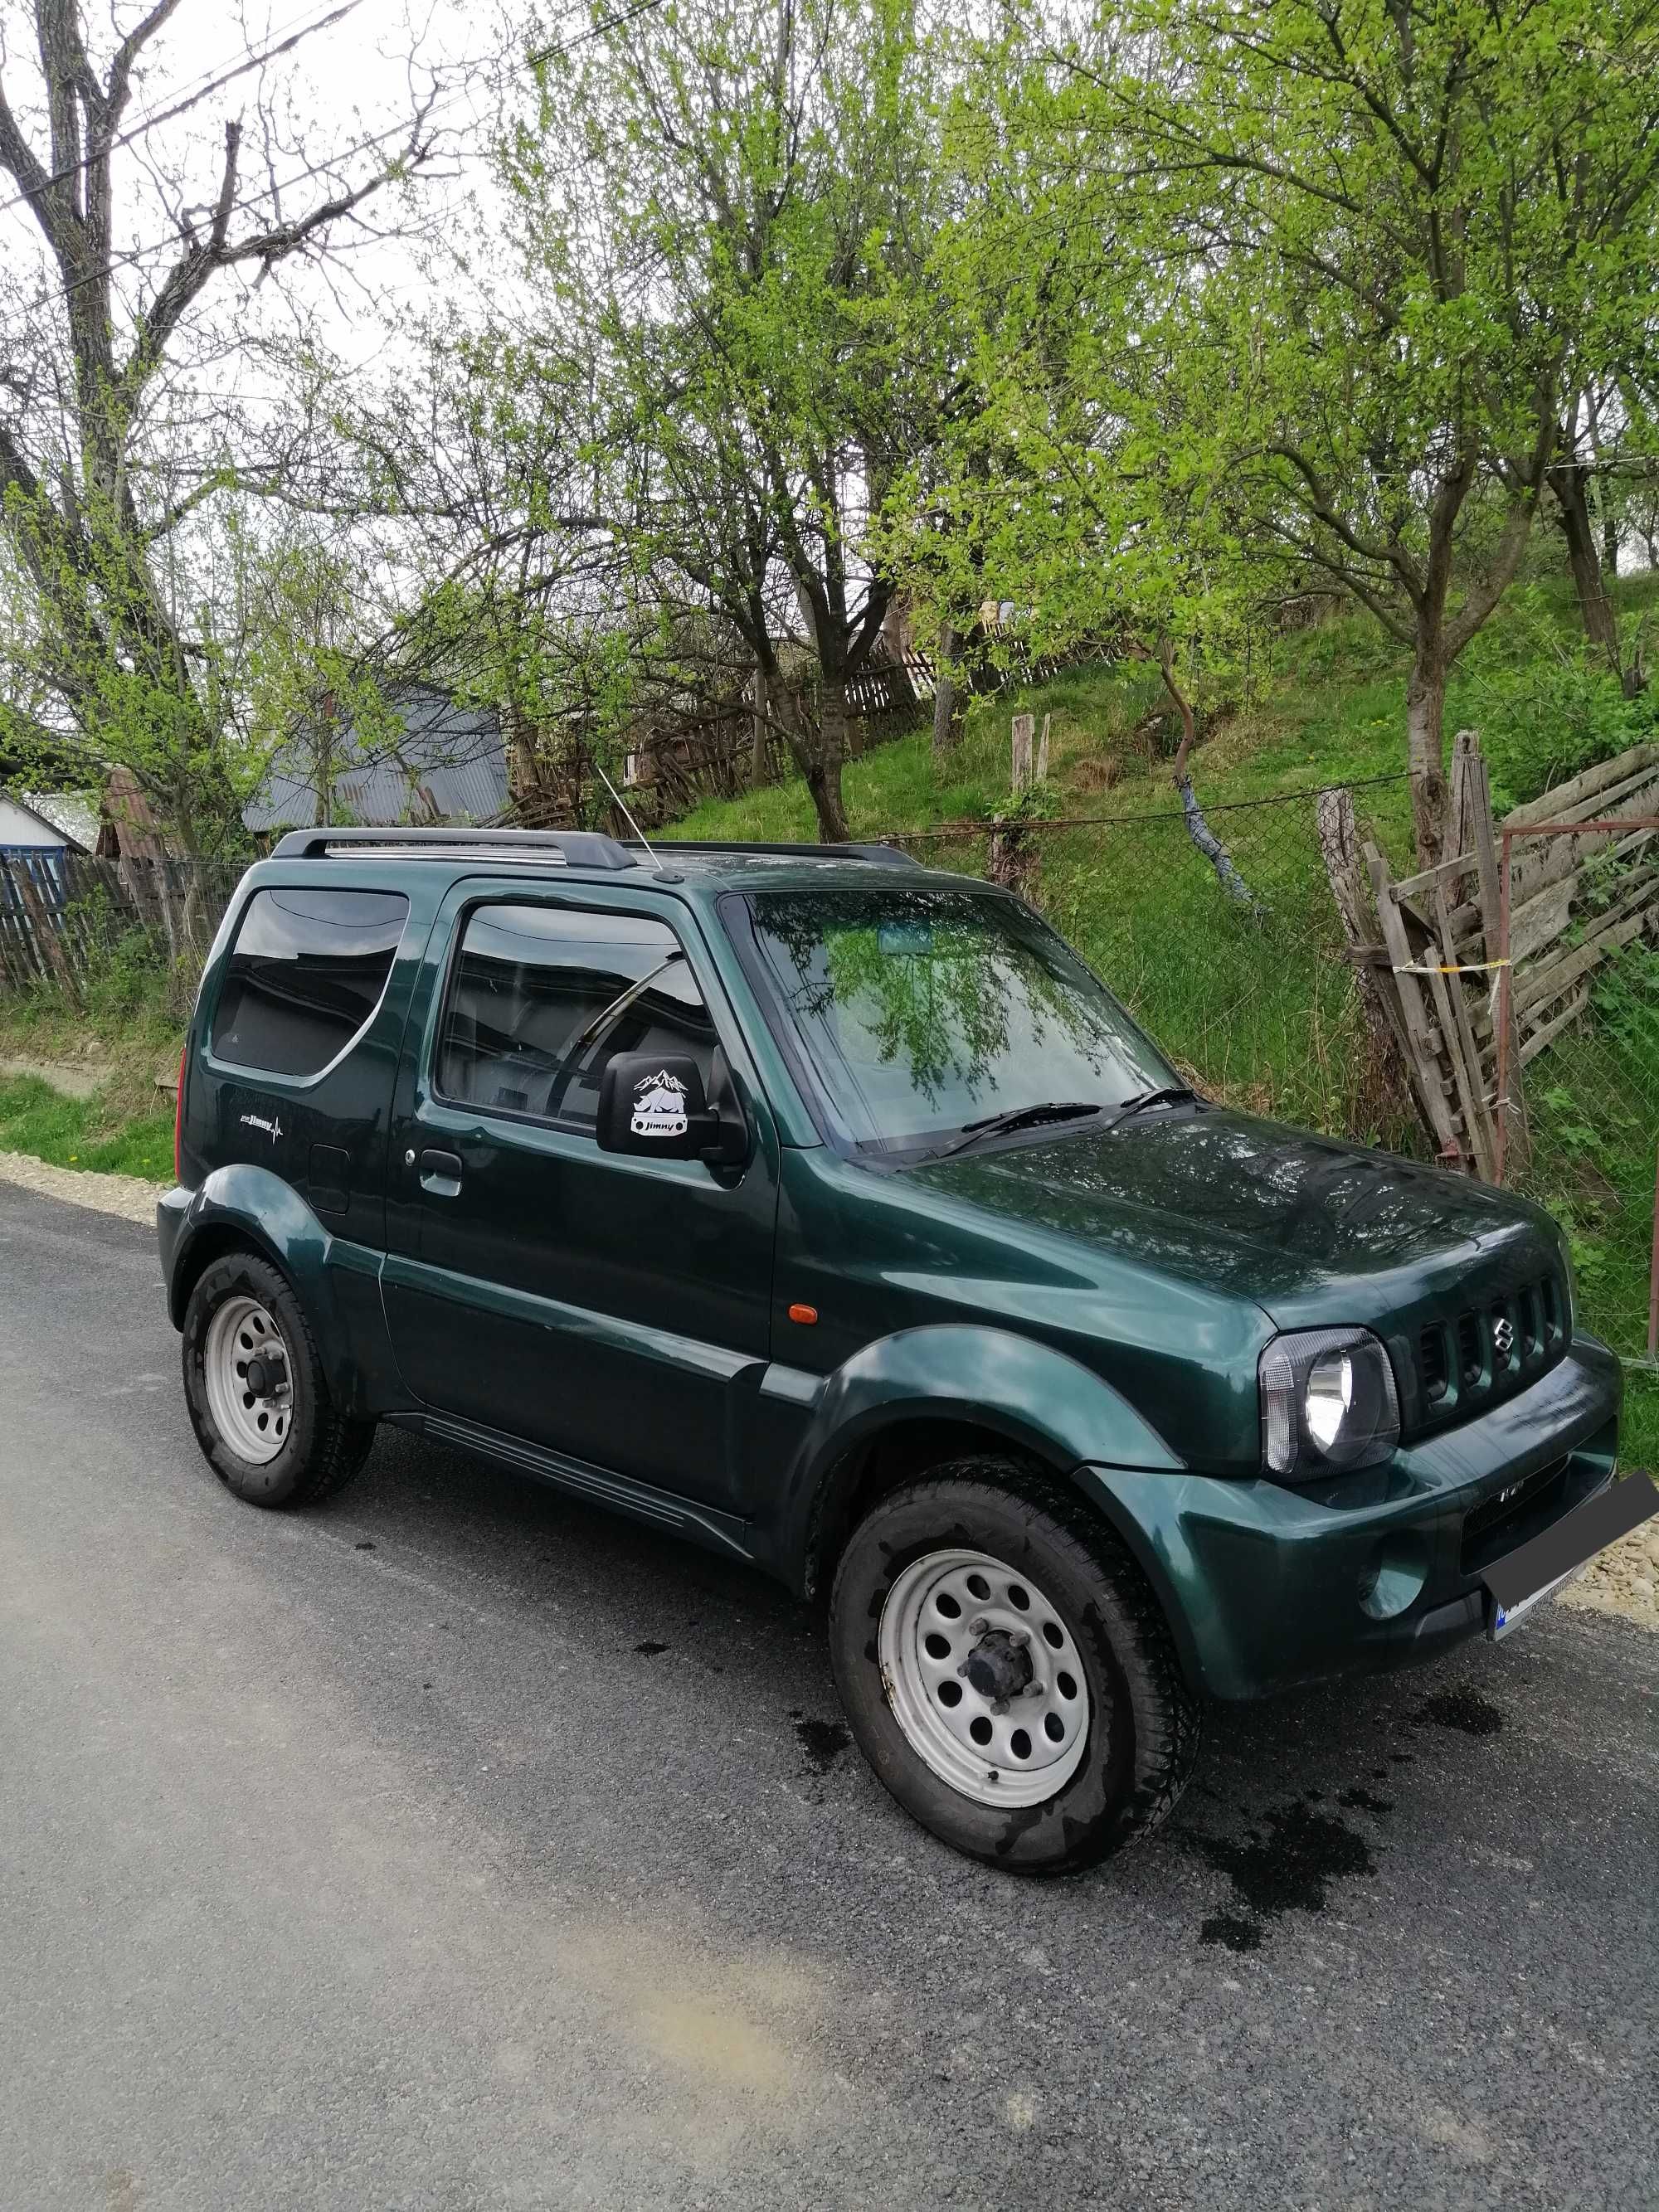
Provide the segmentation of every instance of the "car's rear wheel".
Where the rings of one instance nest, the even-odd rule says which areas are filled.
[[[882,1498],[854,1530],[840,1562],[830,1607],[832,1659],[847,1711],[865,1754],[892,1796],[930,1831],[961,1851],[1014,1871],[1051,1874],[1079,1870],[1156,1826],[1176,1803],[1197,1759],[1201,1709],[1182,1678],[1169,1631],[1151,1587],[1109,1528],[1081,1503],[1012,1462],[989,1457],[954,1462]]]
[[[276,1266],[255,1254],[239,1250],[222,1256],[206,1267],[192,1289],[184,1322],[182,1354],[185,1395],[195,1433],[204,1455],[227,1487],[248,1502],[272,1507],[315,1503],[337,1490],[358,1471],[374,1438],[374,1423],[343,1418],[333,1404],[308,1321],[290,1285]]]

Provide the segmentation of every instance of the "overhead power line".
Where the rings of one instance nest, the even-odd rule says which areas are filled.
[[[326,162],[313,162],[232,202],[227,214],[244,212],[283,192],[336,169],[355,156],[403,135],[411,126],[401,122],[361,139]],[[180,240],[174,234],[137,245],[59,288],[48,288],[14,321],[13,328],[49,304],[54,296],[64,298],[157,252],[176,250]],[[537,67],[664,5],[664,0],[635,0],[635,3],[566,40],[530,54],[522,66]],[[465,87],[432,105],[414,121],[419,130],[466,97]]]
[[[96,162],[131,144],[152,130],[177,117],[239,78],[293,51],[306,39],[337,23],[362,4],[362,0],[343,0],[329,13],[295,29],[258,54],[248,51],[241,61],[217,76],[198,80],[167,106],[146,112],[107,144],[44,177],[34,191],[46,191],[92,167]],[[0,216],[25,204],[33,197],[35,192],[21,191],[0,204]]]
[[[575,46],[606,31],[618,27],[664,3],[662,0],[636,0],[636,3],[572,39],[535,52],[527,56],[524,66],[534,68],[569,51]]]

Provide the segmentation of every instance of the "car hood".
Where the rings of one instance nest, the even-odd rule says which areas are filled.
[[[1079,1132],[935,1162],[914,1171],[921,1181],[1022,1226],[1059,1233],[1180,1277],[1249,1297],[1282,1322],[1331,1285],[1430,1266],[1437,1274],[1468,1264],[1485,1245],[1546,1236],[1546,1218],[1516,1200],[1462,1176],[1225,1109],[1149,1115],[1114,1128]]]

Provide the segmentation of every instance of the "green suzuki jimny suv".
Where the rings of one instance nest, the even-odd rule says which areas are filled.
[[[1197,1096],[1073,952],[1014,896],[874,848],[629,846],[596,833],[332,830],[290,834],[244,880],[209,962],[179,1076],[177,1185],[159,1204],[161,1249],[193,1427],[222,1481],[252,1504],[308,1504],[351,1477],[382,1419],[472,1451],[826,1595],[831,1659],[851,1724],[882,1783],[922,1824],[957,1849],[1015,1870],[1075,1869],[1159,1821],[1193,1768],[1204,1704],[1431,1657],[1470,1635],[1493,1633],[1648,1510],[1650,1486],[1613,1482],[1621,1370],[1576,1324],[1564,1239],[1543,1212],[1461,1178],[1230,1111]]]

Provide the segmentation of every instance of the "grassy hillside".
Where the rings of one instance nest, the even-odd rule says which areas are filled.
[[[972,708],[959,751],[936,774],[926,731],[879,748],[848,767],[845,795],[855,837],[913,836],[912,851],[934,864],[983,872],[990,813],[1007,805],[1011,714],[1050,716],[1050,775],[1036,811],[1074,825],[1036,832],[1038,901],[1163,1044],[1214,1094],[1288,1119],[1421,1152],[1424,1142],[1404,1102],[1377,1085],[1315,836],[1311,792],[1326,783],[1351,783],[1361,825],[1404,870],[1411,865],[1410,806],[1402,767],[1405,670],[1399,651],[1367,620],[1352,617],[1275,641],[1272,666],[1256,670],[1249,703],[1216,715],[1192,763],[1200,800],[1265,911],[1255,916],[1231,904],[1188,837],[1170,781],[1157,675],[1142,665],[1087,668]],[[1528,1182],[1572,1231],[1586,1318],[1629,1354],[1639,1351],[1644,1331],[1655,1148],[1659,1139],[1659,956],[1637,952],[1619,984],[1636,1012],[1561,1042],[1529,1072],[1538,1152]],[[1580,665],[1570,605],[1537,591],[1522,595],[1473,655],[1451,695],[1448,727],[1480,726],[1501,804],[1511,803],[1650,731],[1659,701],[1629,708]],[[664,837],[807,840],[817,834],[805,787],[794,781],[697,809]],[[1632,1447],[1659,1459],[1659,1386],[1633,1378]],[[1655,579],[1621,585],[1627,623],[1643,623],[1659,606]]]

